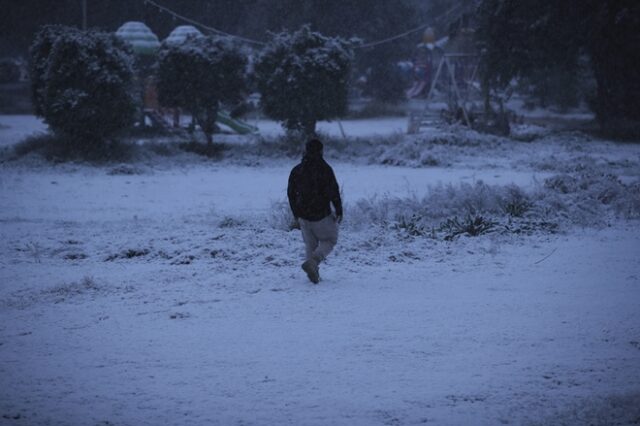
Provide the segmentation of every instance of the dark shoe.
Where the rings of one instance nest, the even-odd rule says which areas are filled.
[[[318,264],[314,259],[311,259],[306,261],[302,264],[302,268],[306,273],[309,279],[312,283],[317,284],[320,280]]]

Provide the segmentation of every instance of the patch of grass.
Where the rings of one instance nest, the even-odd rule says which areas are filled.
[[[504,210],[510,217],[522,217],[529,211],[532,206],[532,203],[529,198],[520,187],[513,185],[505,187],[506,194],[501,203]]]
[[[256,153],[261,156],[274,157],[300,158],[304,150],[304,145],[306,141],[299,133],[292,134],[288,132],[283,135],[272,138],[261,137],[257,145],[258,149]]]
[[[245,223],[242,221],[229,216],[227,216],[222,219],[218,225],[221,228],[236,228],[241,226]]]
[[[143,257],[149,254],[151,250],[144,248],[146,249],[128,249],[121,252],[110,255],[104,261],[113,261],[117,259],[130,259],[138,257]]]
[[[184,151],[192,153],[209,158],[214,159],[218,159],[222,158],[223,152],[229,148],[225,145],[220,143],[214,143],[210,145],[202,143],[195,141],[191,141],[187,142],[182,142],[177,146]]]
[[[538,232],[553,234],[557,233],[559,229],[559,225],[553,222],[538,220],[524,221],[521,220],[510,222],[504,225],[504,231],[518,235],[531,235]]]
[[[425,196],[420,197],[410,194],[405,197],[375,197],[357,200],[355,204],[350,206],[347,223],[351,226],[358,227],[362,224],[371,224],[400,231],[407,236],[422,236],[428,238],[435,238],[443,235],[445,240],[452,240],[460,235],[476,236],[491,232],[496,232],[529,235],[536,232],[551,233],[559,232],[563,224],[592,224],[595,217],[605,217],[603,208],[593,210],[603,204],[595,198],[579,198],[575,201],[565,199],[574,196],[559,194],[542,187],[538,192],[528,193],[516,185],[502,186],[477,182],[473,184],[462,183],[458,185],[438,185],[431,187]],[[613,208],[623,211],[628,218],[636,208],[631,205],[625,205],[626,211],[616,205]],[[634,198],[625,195],[624,200]],[[640,183],[637,190],[640,194]]]
[[[139,175],[144,172],[139,168],[131,165],[125,164],[121,164],[114,167],[106,173],[109,175],[128,175],[126,176],[135,175]]]
[[[291,211],[289,204],[287,199],[271,203],[271,213],[268,221],[273,228],[287,232],[296,229],[300,229],[299,223],[295,219]]]
[[[372,100],[359,109],[349,111],[347,118],[352,119],[363,119],[385,117],[402,117],[406,116],[406,105],[399,103],[395,103],[383,102],[375,100]]]
[[[16,158],[20,158],[28,155],[32,153],[41,153],[49,147],[60,144],[62,142],[55,135],[48,133],[44,133],[42,134],[36,134],[27,137],[13,146],[13,153]]]
[[[96,283],[93,277],[89,276],[84,276],[80,282],[74,282],[67,284],[60,285],[47,290],[45,292],[55,296],[62,297],[62,298],[67,297],[81,295],[90,292],[94,292],[100,290],[100,286]]]
[[[67,260],[82,260],[87,258],[88,256],[84,253],[79,252],[77,253],[69,253],[64,256],[64,259]]]
[[[152,141],[144,143],[144,148],[148,150],[152,153],[164,157],[169,157],[175,155],[179,152],[179,148],[177,147],[175,143],[157,142]]]
[[[566,194],[575,192],[579,189],[578,186],[578,180],[576,177],[566,174],[562,174],[560,175],[556,175],[549,178],[545,179],[544,183],[544,187],[550,189],[557,191],[563,194]]]
[[[18,159],[26,156],[32,154],[40,155],[50,162],[85,161],[97,163],[101,163],[129,161],[133,158],[136,151],[134,145],[117,140],[110,140],[99,143],[95,141],[77,140],[64,135],[49,133],[43,133],[30,136],[13,146],[13,159]]]
[[[465,218],[461,220],[456,217],[448,219],[440,227],[446,234],[444,238],[446,241],[450,241],[461,235],[478,236],[493,231],[495,228],[496,223],[481,216],[468,214]]]
[[[401,216],[398,222],[392,226],[392,228],[403,232],[411,236],[423,236],[432,235],[433,232],[426,227],[423,223],[422,217],[416,214],[414,214],[409,217]]]
[[[33,258],[36,263],[40,263],[41,259],[44,249],[37,241],[29,241],[31,242],[26,242],[22,248],[19,248],[16,250],[24,252],[28,254]]]

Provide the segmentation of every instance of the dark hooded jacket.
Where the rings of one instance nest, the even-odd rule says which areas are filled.
[[[342,217],[342,204],[338,185],[333,170],[322,157],[322,152],[306,152],[300,164],[296,165],[290,173],[287,190],[290,207],[295,217],[311,221],[318,221],[330,215],[331,211],[330,202],[334,207],[337,217]]]

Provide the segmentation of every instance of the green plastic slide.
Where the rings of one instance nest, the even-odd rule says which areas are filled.
[[[217,122],[226,125],[239,134],[245,134],[256,133],[258,132],[258,128],[242,121],[233,118],[225,111],[220,111],[217,115]]]

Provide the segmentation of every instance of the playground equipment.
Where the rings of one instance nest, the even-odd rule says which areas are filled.
[[[136,63],[135,89],[142,106],[138,108],[137,121],[143,126],[150,115],[153,115],[153,109],[157,108],[157,94],[155,90],[150,90],[150,82],[152,79],[152,68],[156,54],[161,45],[158,38],[144,22],[135,21],[130,21],[125,23],[116,30],[115,35],[126,43],[130,45],[135,55]],[[150,118],[152,123],[156,121]]]
[[[240,120],[231,117],[229,113],[225,111],[221,111],[217,113],[216,123],[224,125],[239,134],[250,134],[258,132],[258,128]],[[190,37],[203,37],[203,34],[197,29],[190,25],[182,25],[175,28],[164,41],[167,45],[177,45],[182,43]],[[156,110],[155,117],[151,120],[171,131],[180,127],[180,112],[176,109],[171,110],[173,118],[172,127],[164,118],[164,114],[158,114]]]
[[[116,32],[116,36],[130,44],[137,58],[137,63],[141,66],[137,79],[141,100],[140,117],[139,121],[143,125],[149,124],[174,134],[184,134],[185,130],[180,123],[180,110],[176,108],[165,108],[160,105],[158,98],[156,79],[152,67],[161,44],[158,38],[146,24],[136,21],[124,23]],[[229,113],[222,111],[217,114],[217,123],[221,124],[240,134],[249,134],[258,132],[258,128],[240,120],[231,117]],[[202,33],[194,27],[189,25],[183,25],[175,28],[164,41],[168,45],[174,45],[182,43],[189,37],[203,37]]]
[[[429,27],[424,31],[422,42],[417,45],[413,64],[414,84],[406,93],[407,98],[411,99],[420,95],[424,92],[425,88],[429,88],[432,82],[434,65],[438,63],[443,53],[442,48],[443,41],[435,41],[435,31]]]
[[[432,52],[437,49],[441,52],[437,61],[436,71],[429,79],[429,85],[425,83],[423,89],[428,86],[424,110],[410,114],[408,126],[408,133],[416,133],[424,126],[431,125],[445,118],[463,121],[467,126],[472,127],[472,117],[469,111],[474,108],[473,97],[480,94],[479,84],[476,80],[478,64],[478,54],[475,49],[473,29],[463,28],[450,37],[443,38],[433,43]],[[408,95],[419,91],[417,86],[415,90],[409,90]],[[447,105],[447,109],[442,109],[442,103]]]
[[[228,112],[224,111],[220,111],[217,115],[217,123],[223,124],[227,126],[239,134],[251,134],[256,133],[260,130],[256,127],[240,120],[232,118]]]
[[[154,55],[160,46],[159,38],[144,23],[136,21],[130,21],[122,25],[116,32],[116,36],[129,43],[132,47],[135,53],[139,55]]]
[[[153,126],[161,128],[169,133],[176,134],[184,134],[186,129],[179,125],[180,117],[176,116],[173,109],[161,109],[163,108],[153,109],[145,109],[145,116]],[[217,115],[216,123],[224,125],[237,133],[242,135],[258,133],[259,129],[252,125],[241,120],[232,118],[227,111],[220,111]],[[167,115],[173,119],[173,123],[167,117]]]
[[[190,25],[183,25],[175,28],[164,41],[168,44],[172,45],[179,44],[185,41],[189,36],[196,37],[203,37],[203,34],[196,28]]]
[[[178,134],[185,133],[180,123],[180,111],[176,108],[164,108],[159,104],[156,85],[155,81],[155,77],[151,76],[145,80],[144,101],[144,108],[145,121],[147,121],[154,127],[161,128],[169,133]],[[239,134],[250,134],[258,132],[258,128],[240,120],[231,117],[229,113],[225,111],[218,111],[216,122],[226,126],[232,130]]]

